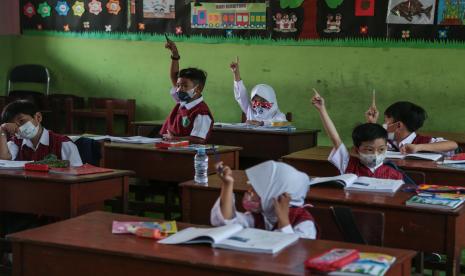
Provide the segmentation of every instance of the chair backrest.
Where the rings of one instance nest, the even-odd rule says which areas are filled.
[[[385,220],[383,212],[356,210],[352,210],[346,207],[317,207],[309,208],[308,210],[313,216],[318,226],[319,236],[322,239],[341,241],[382,246],[384,241],[384,232]]]
[[[26,65],[20,65],[15,67],[9,72],[8,79],[8,84],[7,95],[9,95],[12,90],[12,83],[36,83],[45,84],[46,88],[45,94],[48,95],[49,93],[50,75],[48,70],[45,66],[32,64],[28,64]]]
[[[293,117],[292,112],[287,112],[286,115],[286,119],[288,122],[292,122]],[[241,121],[242,123],[246,122],[247,118],[245,113],[243,111],[241,117]]]

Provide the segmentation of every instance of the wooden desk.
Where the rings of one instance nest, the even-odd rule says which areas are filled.
[[[405,206],[405,201],[413,195],[412,193],[398,192],[393,196],[372,193],[348,192],[341,189],[318,187],[313,187],[307,195],[307,201],[317,207],[345,206],[360,210],[379,211],[385,213],[385,223],[384,246],[428,252],[435,252],[448,255],[447,269],[448,275],[459,275],[461,250],[465,248],[465,206],[455,211],[429,210]],[[191,181],[185,182],[181,184],[183,194],[182,198],[183,218],[185,222],[204,224],[209,224],[210,211],[214,203],[218,198],[220,193],[221,182],[217,175],[211,175],[209,179],[208,187],[197,186]],[[236,196],[236,206],[238,210],[242,210],[241,202],[243,193],[247,191],[246,176],[244,171],[234,171],[235,182],[234,189]]]
[[[241,164],[243,159],[251,165],[267,160],[272,159],[276,160],[283,156],[293,152],[312,147],[317,145],[318,130],[299,129],[295,131],[287,132],[278,132],[251,130],[223,128],[221,127],[214,127],[207,143],[222,145],[239,146],[243,148],[241,155]],[[144,121],[133,123],[136,135],[149,136],[157,135],[164,121]]]
[[[331,176],[338,175],[339,171],[327,160],[330,152],[331,152],[331,147],[319,146],[312,148],[303,150],[282,157],[282,161],[291,165],[297,169],[307,173],[312,176]],[[450,169],[438,166],[435,162],[431,161],[415,160],[391,160],[401,168],[408,171],[414,171],[423,172],[426,177],[426,182],[429,184],[465,186],[465,170],[460,170]]]
[[[465,151],[465,133],[452,132],[434,131],[422,131],[418,133],[425,136],[440,137],[457,142],[460,148],[461,147],[463,151],[464,149]]]
[[[31,213],[35,214],[61,218],[68,218],[76,216],[85,212],[92,211],[99,207],[103,207],[103,201],[116,197],[121,197],[123,212],[127,212],[128,178],[133,173],[129,171],[114,170],[114,172],[79,176],[70,176],[40,172],[35,172],[20,170],[0,170],[0,211],[4,211],[26,213]]]
[[[135,274],[143,276],[164,275],[241,275],[249,274],[262,275],[311,275],[304,267],[304,262],[308,257],[315,256],[332,248],[355,248],[361,251],[383,253],[391,255],[396,257],[396,261],[385,275],[410,275],[410,262],[415,253],[414,251],[381,247],[367,246],[323,240],[301,240],[275,255],[250,253],[212,248],[208,245],[203,244],[193,245],[167,245],[159,244],[152,240],[140,238],[130,235],[111,235],[111,225],[113,220],[127,220],[131,221],[148,220],[144,218],[100,212],[95,212],[79,217],[27,231],[16,233],[7,237],[13,242],[13,256],[14,260],[13,275],[50,275],[114,275],[114,276]],[[191,225],[178,223],[180,229]]]
[[[153,144],[134,144],[112,143],[105,143],[103,157],[105,167],[119,169],[131,170],[135,172],[137,177],[158,181],[173,182],[179,183],[193,178],[194,174],[194,151],[181,151],[156,149]],[[220,146],[216,151],[216,155],[211,151],[207,151],[209,158],[209,165],[208,174],[215,173],[215,162],[222,161],[227,165],[237,169],[239,166],[239,152],[243,148],[230,146]]]

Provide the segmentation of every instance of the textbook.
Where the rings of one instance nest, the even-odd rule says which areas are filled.
[[[178,141],[162,141],[155,143],[155,147],[161,149],[167,149],[177,147],[185,147],[189,146],[189,141],[187,140],[180,140]]]
[[[315,257],[310,257],[305,261],[305,265],[307,268],[321,272],[329,272],[341,269],[343,267],[348,264],[353,262],[359,258],[359,254],[358,250],[354,249],[348,249],[334,248],[321,254]]]
[[[60,174],[64,175],[75,176],[91,174],[105,173],[109,172],[113,172],[113,170],[112,169],[97,167],[90,164],[85,164],[79,167],[59,168],[51,168],[48,173],[56,174]]]
[[[460,186],[440,185],[439,185],[422,184],[418,186],[416,190],[420,192],[435,193],[446,193],[461,194],[459,193],[465,194],[465,187]]]
[[[3,169],[8,170],[17,169],[19,170],[24,169],[25,165],[26,164],[31,162],[33,161],[20,161],[4,160],[0,160],[0,170]]]
[[[439,194],[427,193],[420,193],[415,195],[405,202],[407,206],[409,206],[425,208],[430,209],[453,210],[457,208],[462,205],[465,200],[465,195],[457,194],[451,194],[443,193]]]
[[[367,177],[359,177],[354,174],[342,174],[342,175],[331,177],[321,177],[313,178],[310,183],[311,186],[316,185],[327,185],[329,186],[334,184],[342,186],[345,190],[358,191],[376,192],[391,193],[395,193],[405,182],[401,180],[383,179]]]
[[[149,238],[159,240],[168,237],[169,234],[177,233],[177,226],[175,221],[169,221],[161,223],[153,222],[141,222],[143,221],[135,222],[129,222],[113,221],[112,226],[112,234],[126,234],[130,233],[143,238]]]
[[[260,131],[279,132],[291,132],[296,130],[295,126],[289,125],[283,125],[259,126],[243,123],[215,123],[213,127],[217,127],[227,129],[240,129],[249,130]]]
[[[425,160],[436,161],[443,157],[443,155],[442,154],[434,153],[421,153],[403,154],[399,152],[390,151],[386,151],[386,158],[393,159],[406,159]]]
[[[337,271],[331,272],[327,275],[335,276],[356,275],[361,275],[382,276],[388,271],[391,265],[395,262],[396,258],[392,256],[386,254],[361,252],[359,255],[359,259],[351,263],[346,265]]]
[[[252,228],[245,228],[238,224],[232,224],[213,228],[199,228],[193,227],[187,228],[169,237],[157,242],[163,244],[185,244],[210,243],[212,247],[257,253],[265,253],[274,254],[280,251],[286,247],[296,242],[299,238],[299,234],[290,234],[272,231],[268,231]]]
[[[465,163],[444,163],[442,162],[437,164],[439,165],[437,166],[450,169],[459,170],[465,170]]]

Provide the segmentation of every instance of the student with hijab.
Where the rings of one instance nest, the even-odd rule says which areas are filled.
[[[247,90],[240,76],[239,65],[239,58],[236,58],[236,61],[231,63],[230,67],[234,75],[234,92],[235,98],[242,110],[246,114],[247,122],[248,124],[269,126],[274,122],[287,122],[286,116],[279,110],[276,95],[274,89],[270,86],[266,84],[257,84],[252,90],[250,100],[247,94]]]
[[[309,176],[284,163],[272,161],[268,161],[245,170],[251,186],[248,192],[244,193],[242,204],[246,212],[238,212],[235,207],[235,201],[233,192],[234,180],[231,169],[227,166],[223,167],[221,162],[218,166],[219,176],[222,181],[221,193],[219,198],[214,205],[211,211],[211,225],[218,226],[236,223],[244,227],[257,228],[273,231],[280,231],[286,233],[298,233],[301,238],[316,239],[317,232],[313,217],[305,208],[304,202],[308,191],[309,183]]]

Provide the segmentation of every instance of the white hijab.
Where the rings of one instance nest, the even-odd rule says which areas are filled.
[[[273,88],[270,86],[266,84],[258,84],[252,89],[251,94],[251,101],[255,95],[257,95],[263,98],[274,105],[266,112],[262,114],[258,114],[253,111],[254,115],[257,119],[264,120],[271,120],[279,110],[275,92]]]
[[[274,209],[273,202],[273,198],[276,198],[285,192],[289,194],[291,198],[290,205],[293,206],[299,207],[304,205],[306,195],[307,195],[310,180],[307,174],[303,173],[284,163],[273,161],[267,161],[245,170],[251,184],[261,200],[262,213],[264,217],[266,230],[271,230],[276,223],[277,219]]]

